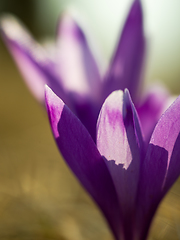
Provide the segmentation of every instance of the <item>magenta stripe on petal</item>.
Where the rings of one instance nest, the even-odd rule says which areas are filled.
[[[107,165],[112,176],[119,200],[119,204],[121,209],[123,230],[124,239],[131,239],[133,232],[132,226],[135,210],[136,199],[137,189],[139,181],[139,172],[141,153],[140,147],[142,147],[142,136],[139,125],[137,116],[129,94],[127,89],[123,96],[123,92],[119,90],[120,91],[113,92],[106,100],[102,107],[99,118],[97,128],[97,145],[99,150],[101,154],[105,157]]]
[[[113,183],[107,167],[94,142],[89,134],[86,129],[78,119],[63,102],[60,98],[59,98],[46,86],[46,101],[49,118],[53,133],[58,147],[60,151],[67,163],[74,173],[78,178],[82,184],[94,199],[97,203],[103,212],[107,219],[115,235],[118,239],[119,229],[119,218],[120,218],[117,198]]]

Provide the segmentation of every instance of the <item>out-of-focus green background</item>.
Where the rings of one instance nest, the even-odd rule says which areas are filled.
[[[79,184],[65,164],[58,151],[51,133],[46,113],[31,95],[23,82],[22,78],[1,39],[0,42],[0,239],[18,239],[22,240],[31,239],[42,240],[46,239],[89,240],[111,240],[112,238],[105,221],[95,205]],[[41,39],[46,36],[54,36],[57,20],[60,13],[67,8],[72,10],[86,19],[86,26],[90,26],[87,33],[97,44],[107,60],[109,59],[118,34],[118,29],[121,29],[131,1],[125,1],[109,0],[105,1],[75,0],[53,1],[45,0],[0,0],[0,13],[9,12],[13,13],[24,22],[37,39]],[[180,10],[180,1],[155,0],[151,4],[146,0],[143,3],[145,14],[145,28],[148,40],[148,57],[145,78],[149,82],[157,78],[166,84],[174,94],[180,93],[180,70],[178,66],[180,62],[180,32],[178,25]],[[150,234],[149,239],[180,239],[180,180],[176,183],[162,203],[155,218]]]

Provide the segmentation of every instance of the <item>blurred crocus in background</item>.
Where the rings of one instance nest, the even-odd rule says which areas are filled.
[[[116,206],[113,212],[107,208],[108,201],[103,203],[102,196],[98,197],[94,191],[95,184],[84,183],[84,179],[88,178],[91,172],[81,173],[77,175],[90,193],[95,199],[100,206],[110,224],[116,238],[122,236],[126,239],[136,236],[140,239],[145,239],[152,217],[160,200],[178,175],[178,168],[173,180],[171,170],[170,178],[164,186],[165,178],[169,173],[169,169],[178,167],[176,163],[178,157],[173,157],[167,159],[167,152],[170,153],[176,141],[177,130],[171,143],[162,143],[157,139],[157,145],[161,148],[155,151],[149,145],[148,150],[144,147],[141,146],[136,149],[136,143],[131,139],[134,133],[129,135],[126,124],[135,129],[139,127],[138,119],[134,126],[131,115],[130,122],[122,112],[123,107],[128,109],[128,115],[133,113],[133,118],[139,116],[142,126],[142,130],[146,144],[147,145],[154,127],[166,105],[169,98],[168,93],[163,88],[155,86],[144,95],[141,93],[142,87],[142,73],[144,61],[145,49],[145,42],[142,21],[142,13],[140,1],[134,1],[133,5],[129,13],[116,49],[107,71],[102,75],[94,57],[83,32],[76,22],[67,13],[62,17],[57,28],[57,44],[54,46],[56,55],[49,57],[49,53],[41,46],[37,44],[24,27],[20,24],[11,16],[6,16],[2,18],[1,25],[1,29],[5,40],[29,87],[38,100],[44,105],[44,84],[48,84],[53,90],[71,109],[85,126],[89,133],[84,130],[80,146],[77,143],[77,149],[84,148],[82,139],[91,138],[96,142],[96,125],[100,109],[102,116],[105,106],[110,104],[110,110],[115,97],[110,96],[102,107],[103,102],[110,93],[115,90],[128,88],[129,89],[138,112],[136,112],[127,91],[124,94],[124,101],[120,92],[119,108],[115,106],[115,110],[124,116],[118,119],[116,123],[125,121],[123,127],[128,142],[127,149],[129,148],[133,158],[132,165],[135,163],[136,167],[135,175],[136,183],[133,189],[133,199],[129,211],[130,219],[130,223],[127,223],[126,209],[123,209],[123,204],[127,199],[128,191],[131,187],[131,185],[124,191],[125,185],[121,187],[126,194],[121,195],[120,190],[117,186],[120,180],[116,178],[113,173],[119,164],[119,158],[118,153],[112,156],[113,159],[109,159],[109,148],[107,148],[107,157],[100,145],[97,140],[98,151],[94,143],[92,148],[95,155],[99,151],[97,156],[104,155],[107,161],[115,162],[115,168],[112,166],[108,167],[113,179],[113,183],[104,163],[100,163],[102,167],[100,174],[106,173],[108,176],[100,180],[106,179],[109,187],[107,187],[107,195],[112,192],[112,200]],[[147,163],[151,159],[159,159],[168,163],[167,171],[162,171],[162,175],[160,180],[153,177],[156,173],[156,169],[152,171],[154,175],[145,177],[146,170],[142,171],[143,186],[138,185],[138,165],[137,161],[139,152],[142,154],[141,159],[145,159]],[[53,129],[57,127],[56,124],[59,119],[59,113],[64,106],[64,104],[48,90],[47,97],[48,107],[52,109],[50,116],[54,113],[55,119]],[[68,121],[76,123],[78,128],[84,129],[80,122],[75,118],[70,111],[63,110],[56,134],[60,134],[60,122]],[[121,172],[131,166],[130,158],[124,156],[124,162],[120,160],[120,164],[124,164],[123,169],[119,168]],[[136,198],[136,189],[138,189],[138,200],[140,208],[137,215],[133,211],[133,205]],[[73,161],[73,149],[69,156],[66,156],[66,149],[59,147],[66,161]],[[145,195],[146,204],[141,204],[143,200],[139,196],[144,194],[144,188],[147,188]],[[157,188],[152,189],[152,184],[148,185],[153,178],[155,186],[159,180]],[[156,134],[162,126],[159,122],[153,136],[153,138]],[[124,181],[134,177],[128,171]],[[62,138],[66,144],[68,137],[63,131]],[[171,107],[170,113],[174,112],[174,108],[178,108],[178,99],[174,107]],[[166,136],[168,128],[161,132],[160,136]],[[99,180],[99,175],[91,174],[94,178],[93,181]],[[111,135],[112,143],[117,140],[111,134],[111,130],[107,133]],[[150,197],[154,199],[148,203],[149,193],[154,192]],[[164,121],[169,120],[169,114],[167,113]],[[114,111],[109,116],[114,123],[113,119]],[[134,216],[137,216],[137,223],[134,225]],[[92,140],[90,140],[91,144],[86,144],[91,148],[92,144]],[[138,138],[141,138],[141,133],[138,133]],[[130,103],[130,111],[128,105],[128,100]],[[84,155],[89,155],[88,150]],[[81,136],[79,132],[75,132],[74,137],[76,133]],[[105,141],[109,142],[109,136]],[[63,141],[59,137],[57,141]],[[131,141],[129,142],[128,136],[130,136]],[[144,158],[145,152],[147,150],[147,154]],[[143,213],[149,215],[144,217]],[[152,139],[150,143],[155,143]],[[156,163],[161,164],[161,160]],[[80,168],[77,163],[76,168]],[[129,226],[131,230],[126,230]],[[176,118],[171,121],[174,123]],[[176,147],[174,151],[176,156]],[[116,209],[117,213],[113,215]],[[165,168],[166,163],[162,166]],[[155,158],[154,155],[159,155]]]
[[[35,41],[19,22],[11,16],[2,17],[1,22],[1,31],[5,41],[17,64],[27,84],[37,99],[44,104],[44,85],[47,84],[72,110],[86,127],[94,140],[96,142],[96,124],[98,115],[103,102],[110,93],[115,90],[128,88],[136,105],[142,123],[143,131],[146,141],[148,141],[155,124],[163,111],[167,103],[168,95],[164,89],[159,88],[154,90],[150,90],[145,97],[140,93],[142,82],[141,82],[145,51],[146,46],[143,29],[143,20],[141,4],[139,0],[135,0],[128,15],[119,41],[116,48],[108,69],[103,76],[100,76],[100,71],[93,55],[83,32],[80,28],[70,16],[66,14],[61,18],[57,30],[57,39],[55,49],[55,55],[53,59],[48,57],[48,52],[36,43]]]

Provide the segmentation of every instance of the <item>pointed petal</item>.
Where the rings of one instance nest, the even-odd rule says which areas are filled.
[[[142,69],[143,59],[145,47],[145,41],[143,31],[143,18],[142,14],[141,1],[135,0],[130,10],[129,14],[127,18],[116,50],[113,58],[112,59],[110,67],[105,80],[105,89],[106,95],[115,90],[119,89],[124,90],[126,87],[130,91],[133,101],[135,101],[137,96],[137,91],[139,87],[140,75]]]
[[[163,190],[166,192],[172,185],[179,175],[180,173],[180,150],[179,146],[180,140],[180,95],[167,110],[161,118],[156,127],[154,132],[152,136],[151,143],[155,145],[155,144],[165,149],[168,153],[167,166],[166,173],[163,185]]]
[[[125,128],[126,128],[127,136],[129,135],[129,141],[130,147],[133,143],[133,141],[130,137],[130,135],[134,135],[135,141],[136,141],[141,152],[141,154],[143,154],[144,142],[142,134],[141,123],[139,117],[139,116],[133,103],[128,89],[125,89],[124,94],[124,99],[123,112],[123,116]]]
[[[87,41],[83,32],[74,20],[67,14],[61,18],[59,23],[58,30],[57,49],[58,47],[58,61],[60,65],[60,76],[64,79],[63,83],[66,90],[72,92],[78,93],[82,96],[87,95],[90,97],[98,99],[99,98],[100,84],[100,77],[97,65],[88,45]]]
[[[99,150],[101,154],[105,157],[107,165],[112,176],[114,183],[118,196],[122,214],[122,222],[124,231],[125,239],[132,239],[128,234],[132,234],[132,229],[129,228],[132,224],[135,206],[136,195],[139,178],[139,169],[141,153],[140,149],[142,145],[142,137],[138,121],[138,117],[135,110],[130,98],[128,91],[124,92],[124,96],[122,91],[116,91],[111,94],[106,100],[101,110],[100,115],[98,122],[97,135],[97,145]]]
[[[154,86],[147,92],[146,97],[139,103],[141,104],[136,104],[136,108],[140,119],[141,121],[145,142],[148,144],[153,131],[155,126],[159,119],[162,114],[167,108],[166,106],[169,99],[169,95],[166,89],[161,86]]]
[[[180,142],[180,97],[178,97],[176,101],[172,104],[162,116],[158,122],[152,135],[150,142],[145,160],[142,166],[141,178],[140,183],[139,199],[137,211],[139,215],[137,221],[139,224],[139,228],[144,229],[144,237],[146,236],[150,223],[158,205],[164,195],[178,177],[180,173],[180,160],[179,158],[180,154],[180,150],[179,146]]]
[[[64,98],[63,92],[61,88],[60,83],[53,72],[55,67],[53,62],[48,58],[44,49],[39,46],[34,40],[28,32],[23,26],[17,19],[10,15],[4,15],[1,19],[0,23],[0,27],[1,33],[7,46],[15,61],[20,71],[23,76],[26,83],[34,95],[37,99],[39,101],[44,104],[44,87],[46,83],[53,88],[57,94]]]
[[[82,184],[94,199],[100,207],[107,219],[116,237],[118,235],[119,227],[119,219],[118,203],[113,183],[111,177],[104,161],[91,137],[85,128],[75,115],[70,111],[68,107],[64,104],[62,100],[57,97],[47,86],[46,89],[46,99],[47,109],[52,130],[58,147],[60,151],[67,163],[74,173],[78,178]]]
[[[165,149],[168,153],[168,155],[167,170],[168,170],[171,160],[172,154],[175,144],[178,139],[179,134],[180,130],[180,97],[178,97],[173,103],[162,116],[159,121],[152,135],[152,137],[150,143],[151,143]]]

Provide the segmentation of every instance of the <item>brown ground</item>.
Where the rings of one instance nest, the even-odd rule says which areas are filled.
[[[99,211],[89,197],[84,191],[64,163],[58,152],[51,133],[46,113],[36,102],[31,95],[24,84],[12,60],[0,42],[0,149],[0,240],[12,239],[23,240],[43,240],[48,239],[57,240],[111,240],[112,237],[104,220]],[[171,191],[164,200],[161,205],[156,216],[151,230],[149,239],[155,240],[159,239],[172,240],[180,239],[180,181],[177,181]]]

